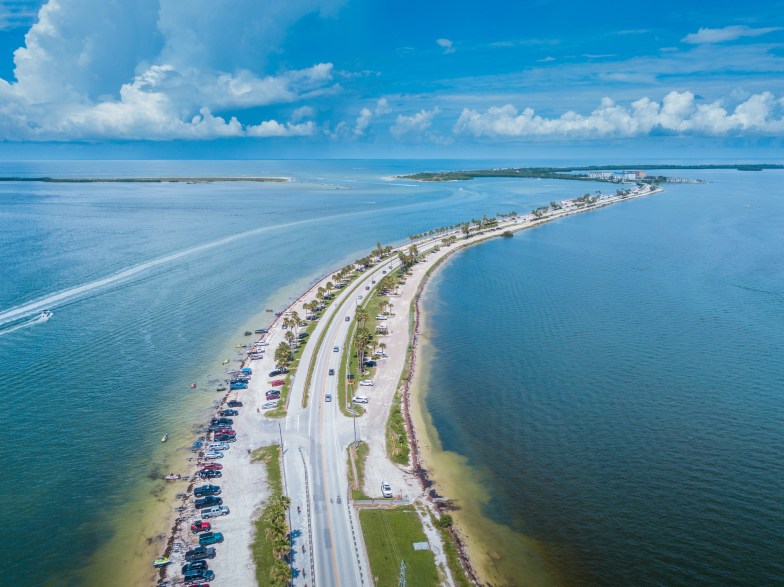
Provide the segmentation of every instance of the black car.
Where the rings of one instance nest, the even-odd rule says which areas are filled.
[[[219,434],[213,439],[217,442],[236,442],[236,435],[232,434]]]
[[[377,366],[377,362],[373,360],[369,360],[364,362],[364,366],[367,367],[375,367]]]
[[[214,580],[215,576],[214,572],[208,569],[196,569],[184,573],[184,580],[186,584],[200,583]]]
[[[220,416],[228,417],[229,416],[238,416],[240,411],[231,409],[226,409],[219,412]]]
[[[199,476],[203,479],[207,479],[216,478],[222,477],[222,472],[218,470],[203,470],[199,472]]]
[[[184,575],[192,571],[204,570],[208,570],[208,563],[204,560],[196,560],[183,565],[182,570],[183,575]]]
[[[226,403],[231,408],[243,407],[243,403],[240,401],[236,400],[232,400]]]
[[[211,547],[206,547],[200,546],[185,552],[185,561],[190,562],[207,559],[211,559],[215,558],[216,554],[215,548]]]
[[[207,484],[194,488],[194,497],[202,497],[206,496],[219,495],[222,491],[220,486]]]
[[[221,424],[230,425],[234,424],[234,420],[230,418],[226,417],[221,417],[219,418],[212,418],[211,421],[211,425],[217,424]]]
[[[217,423],[213,423],[208,426],[208,430],[209,432],[213,432],[226,428],[226,424]]]
[[[279,368],[281,369],[276,369],[272,371],[269,373],[269,377],[273,377],[284,374],[288,373],[288,369],[286,368]]]
[[[218,506],[223,504],[222,498],[211,495],[195,500],[195,509],[202,509],[208,507]]]
[[[330,376],[334,376],[335,374],[335,369],[329,369],[329,374]]]

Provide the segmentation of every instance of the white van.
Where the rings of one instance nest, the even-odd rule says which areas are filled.
[[[200,513],[201,518],[206,519],[218,517],[230,514],[230,507],[221,505],[222,506],[215,506],[207,508],[201,510]]]

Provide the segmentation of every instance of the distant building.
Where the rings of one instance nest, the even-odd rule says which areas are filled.
[[[646,174],[644,171],[628,170],[624,170],[622,171],[617,171],[613,172],[607,171],[595,171],[589,172],[589,178],[594,179],[617,182],[632,181],[636,181],[644,178]]]

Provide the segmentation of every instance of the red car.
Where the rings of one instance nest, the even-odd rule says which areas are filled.
[[[271,382],[270,385],[274,387],[281,386],[285,384],[285,381],[283,380],[275,380]]]
[[[224,428],[219,430],[214,431],[214,435],[216,436],[223,435],[235,435],[236,437],[236,431],[232,429],[228,428]]]
[[[202,470],[222,470],[223,467],[224,466],[218,463],[207,463],[202,466]]]
[[[211,523],[206,521],[201,520],[197,520],[191,524],[191,531],[194,533],[207,532],[211,531]]]

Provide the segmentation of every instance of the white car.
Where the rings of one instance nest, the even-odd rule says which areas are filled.
[[[360,404],[367,404],[369,400],[370,399],[366,396],[356,396],[352,398],[352,402]]]
[[[220,459],[224,457],[224,453],[219,451],[209,451],[204,454],[203,458],[206,460],[215,460]]]
[[[381,484],[381,488],[382,496],[385,498],[392,498],[393,494],[389,483],[385,481],[384,480]]]
[[[386,320],[387,318],[387,316],[383,315],[379,314],[381,315],[377,315],[376,318],[378,320]]]
[[[262,341],[255,343],[255,346],[267,346],[271,343],[268,341]]]
[[[262,409],[266,410],[275,408],[279,405],[277,400],[275,401],[271,401],[267,402],[262,405]]]
[[[372,386],[374,385],[374,381],[372,379],[370,380],[364,380],[360,381],[359,385],[362,386]]]
[[[332,395],[328,393],[325,396],[325,402],[331,402],[332,400]]]

